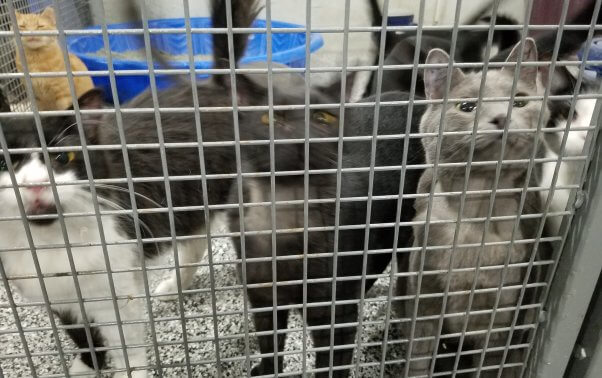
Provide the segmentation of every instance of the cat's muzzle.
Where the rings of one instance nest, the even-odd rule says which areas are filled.
[[[29,222],[36,225],[49,225],[55,222],[58,218],[56,204],[47,204],[37,201],[25,211],[27,216],[48,215],[54,215],[53,217],[29,219]]]

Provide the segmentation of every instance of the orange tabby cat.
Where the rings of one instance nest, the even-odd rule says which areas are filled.
[[[30,72],[66,72],[63,55],[56,36],[48,36],[28,35],[22,37],[23,45],[28,68]],[[33,89],[39,110],[64,110],[73,105],[67,77],[45,77],[43,78],[32,78]],[[26,14],[16,13],[19,30],[24,31],[47,30],[56,30],[56,20],[53,8],[48,7],[40,14]],[[90,76],[73,76],[76,94],[79,97],[94,87]],[[84,63],[73,54],[69,54],[70,65],[73,72],[88,70]],[[17,50],[16,65],[19,72],[23,72],[21,59]]]

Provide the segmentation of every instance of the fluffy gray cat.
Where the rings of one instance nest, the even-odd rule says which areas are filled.
[[[423,277],[414,276],[408,282],[409,295],[421,294],[417,305],[413,298],[407,302],[408,315],[417,310],[419,319],[413,330],[408,325],[408,337],[415,338],[411,346],[410,376],[426,375],[435,370],[436,351],[435,338],[441,331],[441,341],[447,346],[457,343],[464,328],[470,333],[463,341],[462,351],[505,346],[509,336],[513,344],[527,333],[516,329],[511,336],[508,331],[515,315],[514,306],[532,303],[536,294],[533,288],[526,290],[522,303],[518,304],[521,286],[526,278],[526,267],[515,265],[528,262],[533,251],[533,243],[519,241],[536,237],[540,218],[520,220],[514,239],[520,242],[509,245],[520,206],[521,193],[496,193],[491,217],[512,216],[501,220],[485,221],[490,209],[490,193],[467,194],[455,243],[456,222],[460,208],[460,196],[442,196],[437,194],[463,191],[466,169],[462,167],[439,167],[434,178],[433,168],[426,169],[418,184],[418,193],[430,193],[433,184],[435,196],[416,199],[416,221],[426,222],[428,202],[432,199],[431,224],[425,237],[425,224],[414,225],[415,246],[429,247],[410,254],[409,272],[419,272],[423,266]],[[466,162],[470,154],[471,139],[475,138],[473,162],[497,161],[502,153],[502,131],[506,126],[509,131],[503,154],[503,160],[529,159],[536,147],[533,132],[514,132],[518,129],[536,129],[542,102],[522,100],[522,96],[542,96],[544,91],[538,76],[538,67],[522,66],[520,72],[511,119],[506,119],[509,102],[482,102],[479,109],[477,134],[443,135],[439,163]],[[463,73],[458,67],[451,71],[450,99],[468,99],[459,103],[450,101],[444,109],[442,104],[430,104],[421,120],[420,131],[424,133],[439,133],[441,113],[445,112],[444,132],[473,131],[477,103],[469,99],[478,97],[483,72]],[[476,371],[479,366],[483,367],[482,375],[497,374],[503,348],[497,351],[467,353],[453,362],[461,368]],[[515,67],[488,71],[483,97],[510,97]],[[495,189],[496,164],[480,165],[471,166],[467,191],[485,191]],[[502,164],[497,189],[523,188],[527,171],[527,163]],[[425,71],[425,93],[429,99],[441,99],[444,95],[448,72],[447,67],[437,68],[428,67]],[[522,215],[541,212],[540,199],[536,193],[529,191],[522,211]],[[425,137],[423,141],[428,164],[436,159],[437,137]],[[435,49],[428,54],[426,64],[448,64],[450,58],[443,50]],[[536,45],[532,39],[525,39],[522,62],[537,61]],[[531,324],[533,311],[519,311],[518,325]],[[505,363],[519,362],[522,349],[516,349],[505,358]],[[505,367],[501,376],[518,376],[521,367]],[[472,305],[468,304],[479,258],[480,264]],[[514,47],[507,61],[516,62],[521,44]],[[449,295],[445,298],[431,294],[444,292],[449,284]],[[536,259],[549,247],[540,243]],[[492,331],[487,341],[487,331],[494,315]],[[549,110],[544,105],[544,122],[548,120]],[[499,294],[498,309],[492,314]],[[484,235],[486,246],[480,246]],[[499,293],[502,278],[504,289]],[[505,263],[510,265],[502,274]],[[535,272],[529,279],[537,278]],[[472,247],[459,247],[468,244]]]

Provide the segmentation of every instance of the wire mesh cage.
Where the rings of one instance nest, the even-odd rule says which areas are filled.
[[[545,17],[540,3],[493,0],[484,14],[480,2],[338,1],[333,16],[310,0],[295,5],[245,0],[160,2],[64,1],[6,1],[1,4],[0,205],[0,335],[0,376],[212,376],[421,377],[469,375],[505,377],[562,376],[567,367],[602,266],[595,229],[598,219],[600,81],[597,76],[600,1],[565,0],[553,2],[558,14]],[[371,57],[359,44],[357,35],[370,35],[376,47]],[[502,13],[509,4],[521,9],[517,16]],[[342,45],[332,42],[331,35],[342,37]]]
[[[57,5],[57,12],[64,23],[65,28],[73,29],[85,27],[91,24],[89,5],[87,1],[60,1]],[[6,97],[16,110],[28,110],[29,106],[25,89],[21,80],[14,78],[9,78],[4,80],[0,85]],[[5,73],[13,73],[18,72],[15,63],[15,51],[14,38],[5,35],[0,42],[2,54],[0,58],[0,72]],[[13,4],[15,11],[22,13],[38,13],[47,7],[52,5],[52,1],[48,0],[40,1],[15,1]],[[0,29],[4,31],[8,31],[12,30],[12,24],[10,19],[7,5],[3,2],[1,11],[2,19],[0,22]]]

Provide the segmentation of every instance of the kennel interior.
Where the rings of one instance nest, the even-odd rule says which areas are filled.
[[[16,72],[15,49],[23,49],[22,35],[16,35],[13,12],[38,13],[50,5],[58,11],[57,40],[64,48],[66,38],[86,36],[139,35],[144,43],[165,30],[148,26],[148,19],[209,17],[209,2],[131,2],[90,0],[8,1],[1,4],[0,84],[13,112],[0,114],[0,201],[7,201],[0,208],[17,208],[15,215],[0,210],[0,335],[0,377],[46,377],[86,375],[70,369],[78,353],[119,351],[125,360],[124,367],[111,363],[104,367],[93,357],[89,375],[148,376],[250,376],[259,359],[279,354],[275,371],[264,376],[335,376],[378,377],[467,375],[507,377],[601,376],[601,350],[596,334],[602,256],[599,252],[600,194],[600,83],[596,77],[596,39],[601,0],[437,1],[311,1],[267,0],[258,18],[267,20],[265,27],[236,28],[232,1],[224,0],[227,26],[222,30],[187,25],[177,33],[185,35],[189,49],[193,34],[227,35],[230,58],[228,65],[215,70],[163,67],[125,71],[112,67],[89,74],[108,78],[114,95],[116,79],[126,74],[150,77],[153,106],[137,108],[129,103],[108,103],[100,110],[33,111],[34,82],[57,73]],[[57,200],[61,187],[84,186],[90,191],[111,184],[130,194],[130,203],[115,205],[92,196],[92,211],[74,213],[67,205],[42,219],[54,219],[50,226],[33,223],[24,194],[31,185],[20,174],[19,157],[35,153],[49,171],[62,151],[45,142],[39,147],[10,148],[7,129],[14,119],[27,120],[40,133],[45,117],[76,116],[69,126],[80,133],[95,115],[115,116],[117,128],[127,127],[137,113],[153,115],[156,141],[145,147],[141,141],[129,140],[116,145],[80,146],[76,153],[88,156],[105,151],[120,152],[123,160],[141,148],[159,152],[162,173],[156,177],[104,176],[87,157],[81,177],[58,183],[50,179],[44,184]],[[266,63],[235,66],[232,59],[234,36],[252,33],[265,34],[270,52],[273,33],[305,33],[305,67],[290,67],[273,63],[269,52]],[[513,158],[488,148],[486,158],[478,155],[479,111],[497,103],[504,107],[498,134],[501,151],[511,148],[512,135],[526,134],[534,147],[527,157]],[[448,108],[453,112],[478,113],[468,131],[449,131],[440,126],[451,121],[443,116],[436,131],[410,130],[419,117],[389,121],[398,131],[383,133],[387,121],[378,115],[395,113],[395,108],[416,114],[427,106]],[[129,248],[141,257],[144,246],[167,242],[172,247],[157,260],[138,260],[127,268],[78,269],[78,258],[87,247],[105,253],[112,248]],[[454,70],[496,72],[504,67],[513,71],[505,78],[510,94],[500,97],[479,90],[475,96],[453,97]],[[197,269],[191,287],[176,284],[175,300],[166,301],[155,290],[182,261],[175,251],[193,240],[205,241],[209,247],[203,259],[184,266]],[[231,92],[240,81],[252,81],[264,88],[265,104],[245,103],[245,93],[227,93],[228,104],[204,106],[203,84],[195,74],[221,75]],[[149,235],[144,224],[134,222],[135,237],[85,237],[88,233],[102,234],[110,217],[125,216],[136,219],[152,212],[170,215],[166,237]],[[180,182],[198,182],[197,194],[207,199],[208,188],[219,179],[231,182],[229,202],[175,206],[169,188]],[[438,251],[449,250],[452,256],[472,247],[478,257],[494,246],[506,251],[501,263],[487,265],[485,256],[468,265],[429,270],[424,263]],[[153,84],[155,72],[180,78],[201,86],[198,95],[186,91],[189,106],[163,107],[161,93]],[[518,38],[506,47],[518,46],[518,56],[524,57],[527,37],[552,36],[539,63],[492,59],[502,50],[498,36]],[[451,190],[432,185],[425,191],[406,192],[403,182],[425,168],[436,176],[453,168],[462,172]],[[268,238],[268,254],[257,261],[271,264],[272,279],[262,283],[253,282],[253,265],[244,257],[257,234]],[[186,148],[198,150],[200,166],[176,177],[166,172],[168,152]],[[191,140],[166,141],[159,137],[165,121],[173,114],[187,114],[195,136]],[[92,304],[106,302],[117,315],[131,302],[139,301],[145,310],[139,319],[93,320]],[[272,294],[299,286],[302,300],[258,306],[249,300],[248,291],[268,288]],[[210,113],[231,115],[232,140],[203,141],[210,124],[202,121]],[[165,183],[165,192],[159,203],[137,210],[135,188],[143,182]],[[310,300],[312,287],[367,286],[374,280],[372,287],[346,299],[332,295],[320,303]],[[495,242],[484,232],[476,233],[470,246],[459,243],[460,228],[475,224],[491,231],[496,222],[511,225]],[[178,214],[196,210],[209,222],[204,229],[183,235],[175,232]],[[204,172],[207,152],[221,146],[234,163],[232,171]],[[468,136],[470,155],[458,161],[445,160],[445,143],[458,135]],[[431,67],[444,76],[442,93],[423,97],[423,73]],[[361,273],[337,278],[337,270],[309,278],[313,261],[327,261]],[[119,275],[130,272],[141,279],[142,290],[125,297],[115,290]],[[541,91],[532,96],[521,90],[521,72],[539,66]],[[533,127],[511,129],[510,119],[534,104],[540,105]],[[434,139],[434,159],[416,163],[410,142]],[[374,211],[392,211],[395,217],[384,221],[366,210],[345,224],[349,204],[363,204]],[[245,117],[251,117],[268,138],[251,141],[240,138]],[[300,262],[301,279],[275,279],[278,266],[288,261]],[[86,281],[95,276],[106,276],[110,295],[87,295]],[[48,271],[43,255],[57,250],[70,257],[62,270]],[[506,166],[523,166],[526,177],[511,187],[496,187],[505,180]],[[442,47],[457,63],[424,64],[430,47]],[[451,308],[455,298],[465,298],[468,304],[456,310],[436,307],[431,315],[418,312],[435,297]],[[53,280],[66,278],[79,295],[57,299],[52,290]],[[253,319],[263,313],[277,323],[288,316],[288,326],[259,332]],[[94,329],[119,329],[118,343],[93,344]],[[69,243],[72,219],[90,220],[97,226]],[[472,190],[470,178],[490,166],[492,188]],[[406,98],[382,93],[395,82],[395,73],[406,73]],[[359,309],[359,317],[347,323],[336,322],[338,306],[351,304]],[[426,217],[401,220],[409,201],[423,201]],[[428,234],[447,226],[454,237],[451,244],[430,244]],[[519,197],[517,210],[500,216],[492,210],[507,196]],[[456,200],[462,210],[449,219],[434,218],[446,200]],[[581,31],[580,48],[568,53],[561,48],[563,35]],[[329,147],[335,164],[324,168],[308,152]],[[544,102],[553,114],[564,111],[568,121],[555,126],[544,125]],[[380,230],[391,230],[392,242],[385,249],[372,249],[369,235],[389,235]],[[10,274],[17,253],[34,263],[27,274]],[[268,335],[275,342],[285,335],[286,345],[266,354],[257,340]],[[79,308],[83,320],[64,323],[59,310],[69,305]],[[391,146],[406,147],[397,160],[383,165],[380,153]],[[134,325],[143,327],[143,341],[131,346],[123,330]],[[375,273],[368,273],[370,256],[387,256],[392,262]],[[277,139],[288,118],[304,129],[293,137]],[[297,235],[301,243],[282,257],[278,244],[289,235]],[[474,197],[486,199],[485,215],[467,215]],[[335,234],[335,245],[317,246],[309,241],[322,233]],[[347,136],[344,126],[368,121],[366,134]],[[554,71],[569,72],[569,89],[559,93]],[[24,297],[21,282],[40,286],[41,299]],[[106,28],[108,24],[140,20],[143,26],[135,30]],[[367,183],[349,197],[347,176],[354,175]],[[268,180],[263,195],[249,195],[248,182]],[[336,329],[353,329],[352,342],[341,344],[335,341]],[[389,59],[397,42],[413,48],[400,60]],[[423,230],[411,245],[402,245],[400,239],[409,228]],[[337,250],[358,233],[365,239],[354,251]],[[443,277],[446,286],[437,292],[419,291],[437,277]],[[328,308],[327,315],[310,325],[308,315],[318,305]],[[61,242],[52,244],[36,236],[51,226]],[[323,35],[325,46],[312,55],[310,33]],[[320,177],[331,177],[332,191],[317,197]],[[300,184],[292,194],[278,191],[290,176]],[[388,18],[414,15],[410,25],[389,25]],[[246,159],[258,158],[267,162],[263,170],[249,170]],[[343,348],[352,352],[352,361],[342,366],[335,357]],[[392,191],[382,194],[377,180],[397,179]],[[332,212],[316,225],[310,217],[314,208]],[[536,224],[532,238],[520,234],[523,220]],[[277,153],[302,146],[302,153],[280,161]],[[482,287],[474,277],[485,277],[499,271],[490,287]],[[146,351],[145,364],[129,361],[133,350]],[[252,229],[254,210],[266,219],[263,229]],[[278,223],[291,207],[299,224]],[[309,134],[315,123],[324,125],[325,140]],[[484,48],[476,60],[460,59],[478,45]],[[329,336],[326,345],[315,345],[312,336],[321,331]],[[72,330],[84,332],[83,347],[68,337]],[[277,20],[303,25],[288,31],[277,28]],[[558,135],[558,154],[550,153],[549,135]],[[571,22],[580,11],[592,8],[587,21]],[[472,308],[486,294],[495,299],[491,305]],[[510,252],[520,248],[527,251],[522,260],[513,261]],[[471,316],[484,318],[484,328],[472,329]],[[345,161],[347,154],[367,151],[360,161]],[[74,98],[73,72],[63,75]],[[517,293],[516,303],[503,303],[504,293]],[[554,209],[554,199],[562,194],[566,207]],[[468,287],[456,288],[451,278],[468,280]],[[315,355],[326,350],[328,357],[321,368]],[[291,160],[302,168],[277,170]],[[152,45],[146,44],[145,59],[153,61]],[[5,231],[18,224],[18,240]],[[542,204],[527,210],[533,194]],[[521,271],[518,281],[504,282],[515,271]],[[245,154],[249,146],[262,146],[257,154]],[[426,322],[437,325],[428,333],[420,326]],[[412,364],[425,365],[425,373],[417,373]],[[324,260],[315,260],[312,249],[317,248]],[[419,353],[427,343],[435,343],[427,353]],[[550,250],[543,258],[538,253],[546,244]],[[242,256],[238,255],[233,240],[242,245]],[[496,23],[503,16],[515,22]],[[374,18],[371,5],[383,16]],[[565,181],[568,166],[573,180]],[[360,260],[347,260],[346,251]],[[476,88],[488,88],[484,79]]]

